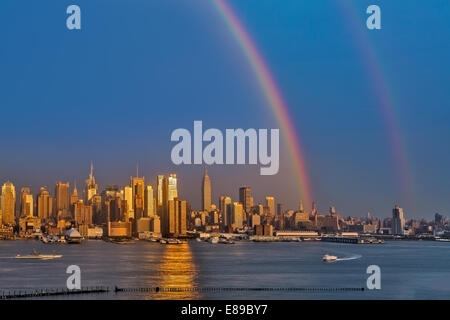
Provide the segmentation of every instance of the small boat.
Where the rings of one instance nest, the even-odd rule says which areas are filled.
[[[326,254],[323,257],[323,261],[326,262],[333,262],[337,260],[339,258],[336,256],[334,256]]]
[[[220,240],[219,238],[219,243],[222,244],[234,244],[234,241],[230,239],[225,239],[221,238]]]
[[[164,239],[160,239],[160,244],[165,244],[168,242]]]
[[[68,244],[79,244],[85,239],[81,235],[76,229],[72,228],[66,232],[65,237]]]
[[[446,238],[435,237],[434,239],[435,241],[446,242],[450,242],[450,239]]]
[[[61,255],[43,255],[36,251],[36,250],[32,250],[34,251],[29,255],[25,255],[23,256],[19,254],[17,254],[15,258],[20,259],[37,259],[46,260],[60,258],[63,256]]]
[[[182,241],[178,239],[174,238],[170,238],[168,239],[167,240],[167,244],[182,244]]]
[[[213,244],[217,244],[219,242],[219,238],[217,237],[210,237],[208,240],[209,243]]]

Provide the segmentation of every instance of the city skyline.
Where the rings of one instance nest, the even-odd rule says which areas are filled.
[[[35,206],[31,208],[31,213],[35,208],[35,217],[39,211],[39,195],[46,192],[54,201],[47,205],[49,211],[68,211],[73,202],[71,197],[76,194],[76,200],[81,199],[86,203],[90,203],[92,196],[106,191],[110,187],[117,187],[124,192],[124,199],[126,199],[127,188],[130,188],[130,199],[135,199],[135,187],[130,187],[141,183],[142,212],[140,218],[145,210],[145,216],[152,216],[158,212],[158,191],[157,181],[159,177],[176,177],[176,182],[173,196],[161,194],[161,198],[167,197],[170,201],[184,193],[179,186],[182,180],[181,176],[173,173],[161,174],[156,174],[156,179],[148,179],[145,184],[145,176],[138,177],[128,176],[129,184],[97,184],[93,172],[94,168],[93,161],[91,161],[90,170],[82,192],[79,196],[76,183],[59,179],[54,184],[54,188],[44,185],[37,187],[38,191],[34,192],[35,188],[28,185],[18,186],[11,180],[3,181],[2,185],[12,183],[13,188],[22,192],[15,195],[15,212],[19,214],[23,212],[21,207],[24,195],[23,191],[31,197],[31,205],[36,198]],[[244,211],[249,211],[253,206],[260,205],[270,208],[271,215],[278,214],[280,205],[283,211],[294,210],[304,211],[304,202],[302,198],[293,206],[286,204],[281,197],[274,196],[275,193],[259,195],[254,198],[252,186],[245,185],[237,186],[230,191],[217,195],[214,191],[214,185],[209,176],[207,166],[203,166],[200,186],[196,186],[199,199],[196,201],[183,196],[181,197],[190,203],[194,211],[209,211],[204,208],[205,202],[205,188],[206,190],[206,198],[209,198],[210,210],[212,205],[217,208],[221,208],[221,198],[227,197],[231,198],[231,203],[241,203]],[[368,215],[384,219],[392,217],[392,206],[399,207],[399,203],[395,202],[386,207],[387,215],[381,215],[369,210],[356,215],[347,214],[338,207],[339,213],[344,217],[364,217]],[[310,212],[325,213],[331,209],[336,210],[332,202],[320,204],[314,199]],[[436,211],[429,216],[412,216],[407,213],[407,219],[433,219],[436,213],[446,216],[446,212],[440,212]],[[63,201],[58,200],[59,192],[64,192]],[[149,193],[151,191],[152,205],[148,205]],[[135,215],[135,202],[131,205],[131,210]],[[404,209],[400,208],[403,216]],[[187,187],[192,190],[196,188]]]
[[[0,51],[0,61],[4,61],[0,83],[4,89],[0,99],[4,119],[0,181],[12,180],[17,186],[32,186],[34,195],[43,184],[53,190],[56,181],[85,181],[85,164],[94,159],[100,186],[117,183],[125,184],[134,171],[136,162],[143,164],[141,171],[154,184],[155,172],[177,172],[183,176],[181,190],[197,207],[202,199],[187,186],[201,184],[200,167],[170,165],[170,134],[174,129],[190,127],[195,120],[201,120],[207,128],[280,128],[280,142],[285,135],[240,45],[212,2],[170,0],[160,3],[142,3],[138,13],[133,3],[116,3],[80,1],[79,6],[89,15],[80,31],[68,31],[65,24],[65,6],[50,3],[32,4],[19,0],[7,4],[0,17],[5,30],[14,27],[15,33],[5,33],[4,46],[12,49]],[[378,216],[389,216],[391,204],[400,203],[409,216],[431,218],[435,212],[450,212],[450,171],[445,169],[450,160],[450,150],[445,143],[450,136],[448,103],[450,99],[449,29],[445,28],[450,9],[441,2],[422,10],[422,2],[415,0],[404,3],[383,1],[383,29],[374,31],[365,28],[366,10],[371,1],[337,1],[330,5],[312,2],[306,3],[290,0],[277,4],[276,9],[267,1],[226,1],[257,48],[285,101],[297,139],[301,141],[304,159],[312,196],[322,208],[332,204],[349,215],[360,215],[368,211]],[[260,177],[257,166],[211,166],[215,178],[214,195],[236,192],[234,186],[251,185],[256,196],[271,194],[293,208],[299,201],[298,182],[289,155],[291,144],[280,143],[280,172],[272,177]],[[387,98],[393,121],[387,123],[382,98]],[[117,23],[117,14],[124,17]],[[38,23],[40,32],[33,32]]]

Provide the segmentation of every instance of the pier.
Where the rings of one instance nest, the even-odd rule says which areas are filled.
[[[71,289],[73,290],[66,289],[54,288],[42,289],[38,289],[4,290],[0,292],[0,300],[10,299],[29,298],[39,297],[62,296],[81,294],[86,294],[105,293],[110,291],[110,288],[97,286],[95,287],[87,287],[79,289]]]
[[[354,237],[336,236],[322,236],[320,241],[329,242],[343,243],[358,244],[383,244],[385,240],[373,238]]]

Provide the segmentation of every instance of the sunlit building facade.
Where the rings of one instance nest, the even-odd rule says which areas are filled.
[[[2,188],[1,201],[2,221],[0,222],[4,225],[10,225],[15,224],[15,208],[16,196],[15,187],[12,182],[8,181],[3,184]]]

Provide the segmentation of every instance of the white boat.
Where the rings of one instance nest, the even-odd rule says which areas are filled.
[[[72,244],[77,244],[81,243],[84,239],[81,235],[76,229],[72,228],[66,232],[65,236],[67,243]]]
[[[337,260],[339,258],[336,256],[334,256],[326,254],[323,257],[323,261],[326,262],[333,262]]]
[[[213,244],[217,244],[219,242],[219,238],[217,237],[210,237],[208,240],[209,243]]]

